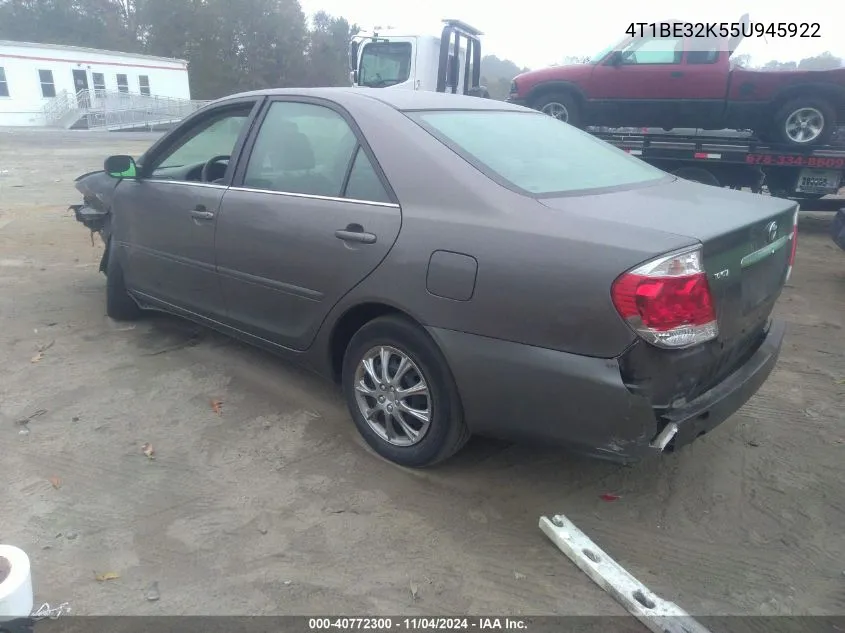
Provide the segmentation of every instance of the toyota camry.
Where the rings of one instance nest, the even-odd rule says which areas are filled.
[[[339,384],[359,432],[379,455],[404,466],[421,467],[442,461],[458,451],[471,434],[558,443],[592,455],[625,462],[679,448],[723,423],[759,389],[775,366],[785,326],[770,315],[792,268],[797,238],[797,207],[794,202],[679,180],[561,121],[516,105],[476,97],[411,91],[324,88],[266,90],[225,97],[197,110],[138,157],[110,156],[102,170],[76,179],[84,203],[73,207],[78,220],[103,236],[107,316],[135,320],[145,309],[170,312],[250,342],[304,365]]]

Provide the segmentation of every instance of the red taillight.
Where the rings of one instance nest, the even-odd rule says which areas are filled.
[[[710,340],[718,336],[718,327],[709,283],[701,265],[701,253],[700,248],[656,259],[622,275],[612,284],[611,295],[616,309],[637,334],[654,345],[670,348],[683,348]]]
[[[787,270],[786,281],[790,278],[795,258],[797,250],[798,230],[798,210],[795,210],[794,216],[793,227],[791,239],[792,240],[791,251]]]

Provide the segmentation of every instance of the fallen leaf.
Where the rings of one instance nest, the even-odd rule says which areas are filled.
[[[841,385],[845,385],[845,379],[841,379],[836,381],[836,384]]]
[[[62,485],[62,483],[61,479],[55,476],[53,476],[49,478],[50,482],[55,489],[59,489]]]
[[[150,459],[154,459],[155,452],[153,447],[150,443],[146,443],[141,447],[144,455]]]
[[[524,579],[526,578],[525,574],[520,573],[515,571],[514,574],[515,579],[518,580]]]
[[[600,498],[605,501],[611,502],[620,499],[620,496],[610,493],[605,493],[600,495]]]
[[[95,580],[99,582],[103,582],[111,580],[115,580],[120,578],[120,574],[113,572],[105,572],[97,575],[95,572]]]
[[[409,587],[410,595],[412,600],[414,601],[418,600],[419,596],[419,589],[416,583],[410,580]]]
[[[214,413],[221,415],[222,411],[223,400],[213,399],[211,402],[211,406]]]
[[[36,363],[40,361],[43,357],[43,352],[39,352],[31,358],[31,363]]]

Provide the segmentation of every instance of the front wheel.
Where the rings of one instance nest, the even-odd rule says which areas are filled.
[[[123,272],[116,255],[109,247],[106,265],[106,312],[108,317],[118,321],[129,321],[137,319],[141,313],[139,306],[129,294],[125,285]]]
[[[345,353],[342,378],[344,395],[351,414],[360,434],[379,455],[402,466],[418,468],[432,465],[453,456],[469,439],[469,431],[464,422],[457,389],[445,359],[439,349],[423,329],[405,318],[388,316],[376,319],[363,326],[352,338]]]
[[[800,97],[789,101],[777,110],[773,118],[771,131],[766,136],[772,141],[800,147],[806,147],[827,144],[831,139],[836,129],[836,112],[834,107],[825,99],[817,97]]]

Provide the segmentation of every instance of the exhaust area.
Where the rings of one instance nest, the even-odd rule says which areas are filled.
[[[650,446],[661,451],[665,450],[665,449],[677,433],[679,429],[676,423],[671,422],[654,438],[650,444]]]

